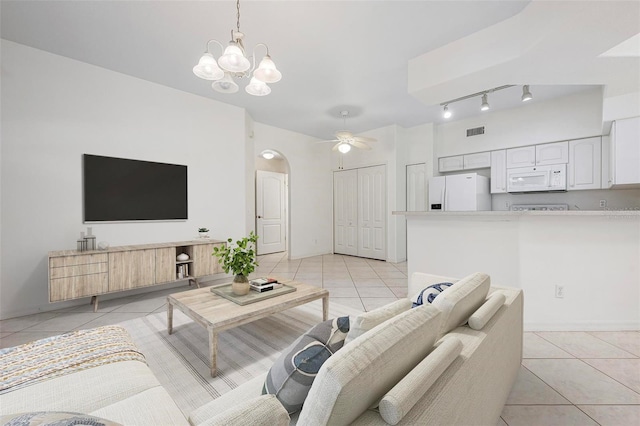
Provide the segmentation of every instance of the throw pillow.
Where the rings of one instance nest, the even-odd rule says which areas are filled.
[[[325,361],[338,350],[342,347],[349,329],[349,317],[340,317],[332,320],[325,321],[313,327],[291,344],[288,348],[283,351],[268,373],[262,390],[262,394],[274,394],[290,414],[294,413],[300,410],[318,372]]]
[[[411,302],[405,298],[376,309],[358,315],[351,320],[350,329],[345,341],[346,344],[382,323],[411,308]]]
[[[0,424],[7,426],[28,426],[32,425],[43,426],[70,426],[75,425],[98,426],[123,426],[118,423],[108,420],[89,415],[79,413],[67,412],[40,411],[6,415],[0,418]]]
[[[435,284],[429,286],[425,288],[415,295],[410,299],[412,303],[412,308],[414,308],[421,305],[425,302],[432,303],[435,298],[443,291],[447,288],[453,285],[453,283],[447,282]]]

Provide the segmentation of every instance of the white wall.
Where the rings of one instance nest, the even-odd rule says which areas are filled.
[[[435,152],[437,157],[455,155],[543,143],[582,138],[600,135],[602,131],[602,90],[598,88],[572,95],[541,102],[534,102],[514,108],[482,114],[468,119],[444,123],[436,126],[436,145]],[[466,138],[466,129],[485,126],[485,134]]]
[[[85,226],[82,221],[82,189],[81,158],[85,153],[188,165],[189,220],[180,222],[92,224],[99,241],[108,241],[112,246],[192,239],[200,226],[210,227],[212,238],[241,237],[245,232],[246,197],[245,152],[245,113],[242,109],[10,42],[2,39],[2,148],[1,159],[2,247],[0,293],[0,317],[4,318],[62,307],[65,304],[48,304],[47,275],[47,251],[75,248],[75,241]]]
[[[333,233],[332,178],[329,152],[325,145],[315,143],[318,139],[256,122],[253,124],[254,134],[254,158],[266,149],[274,150],[283,155],[289,163],[290,173],[289,177],[290,225],[288,232],[290,252],[289,257],[293,259],[323,254],[332,253]]]

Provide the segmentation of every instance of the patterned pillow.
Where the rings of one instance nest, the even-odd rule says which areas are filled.
[[[453,283],[447,282],[435,284],[429,286],[422,290],[411,298],[412,308],[422,305],[425,301],[428,303],[432,303],[435,298],[443,291],[447,288],[453,285]]]
[[[122,426],[121,424],[108,420],[80,413],[66,412],[52,412],[41,411],[39,412],[30,412],[26,413],[12,414],[0,417],[0,424],[7,426],[37,426],[69,426],[76,425],[99,426]]]
[[[294,413],[300,410],[318,372],[323,363],[334,353],[342,347],[349,328],[349,317],[341,317],[323,322],[313,327],[300,337],[284,350],[269,371],[262,390],[263,394],[274,394],[290,414]]]

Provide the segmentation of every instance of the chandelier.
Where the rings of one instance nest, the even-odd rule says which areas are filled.
[[[194,74],[200,78],[213,81],[212,88],[221,93],[235,93],[240,89],[234,79],[250,78],[249,84],[245,88],[246,93],[256,96],[264,96],[270,94],[271,88],[266,84],[279,82],[282,76],[269,54],[268,45],[260,43],[254,47],[250,61],[247,57],[243,43],[244,34],[240,30],[240,4],[237,0],[237,23],[236,30],[231,29],[231,40],[226,48],[219,41],[212,39],[207,42],[205,51],[198,63],[193,69]],[[266,49],[266,53],[256,69],[255,50],[261,45]],[[210,50],[211,43],[219,44],[222,54],[216,61]]]

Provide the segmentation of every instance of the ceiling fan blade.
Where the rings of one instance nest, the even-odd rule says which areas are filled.
[[[335,134],[335,136],[339,139],[348,139],[353,137],[353,133],[349,131],[343,130],[341,131],[337,131]]]
[[[353,141],[352,143],[351,141],[351,145],[357,148],[365,150],[371,150],[371,147],[368,145],[362,142],[357,141]]]
[[[332,148],[332,151],[337,151],[339,146],[340,146],[342,142],[340,142],[336,143]]]
[[[354,140],[356,141],[363,142],[371,143],[372,142],[377,142],[377,139],[369,137],[361,136],[354,136]]]
[[[327,143],[331,142],[332,143],[339,142],[339,140],[335,139],[333,140],[328,140],[318,141],[314,143]]]

